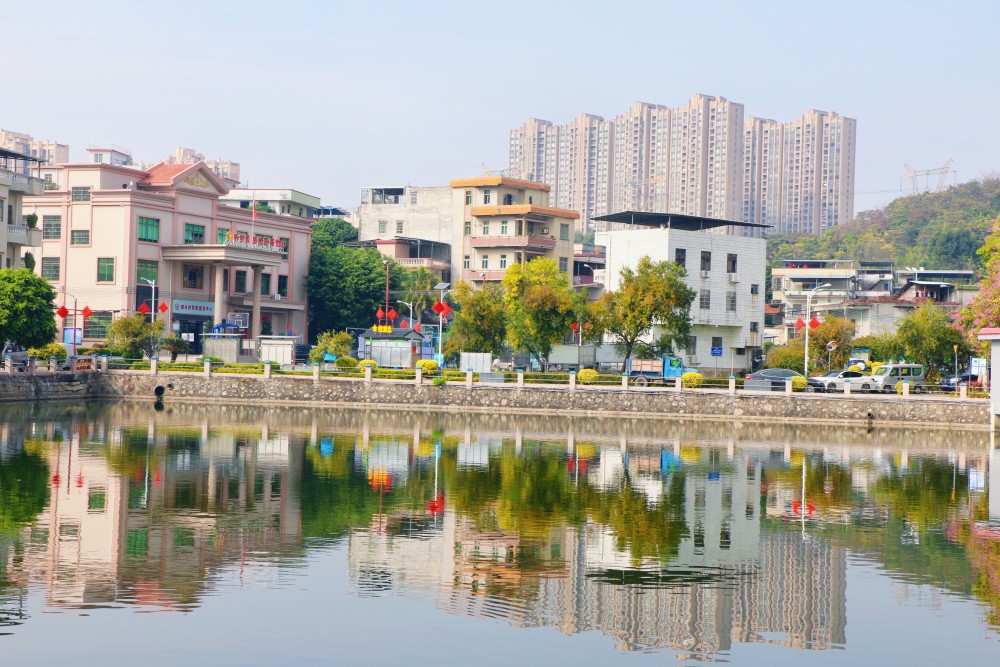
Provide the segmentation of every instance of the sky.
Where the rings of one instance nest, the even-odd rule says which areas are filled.
[[[394,2],[177,0],[159,5],[129,1],[48,0],[3,3],[5,71],[0,127],[70,144],[72,161],[83,160],[87,146],[113,144],[128,148],[136,160],[156,162],[182,146],[241,163],[241,178],[256,187],[290,187],[321,197],[325,204],[355,208],[364,186],[436,185],[506,167],[509,131],[532,116],[563,124],[582,111],[612,118],[638,100],[677,107],[698,91],[743,103],[747,114],[789,122],[811,107],[857,118],[857,211],[881,206],[912,187],[900,178],[907,164],[918,170],[940,167],[950,160],[960,182],[1000,172],[1000,39],[1000,3],[993,0],[838,2],[742,0],[631,2]]]

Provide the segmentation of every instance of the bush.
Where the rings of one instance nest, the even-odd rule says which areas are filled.
[[[357,359],[346,356],[342,356],[344,357],[339,357],[333,362],[335,367],[339,369],[351,369],[358,368],[359,363]]]
[[[856,364],[853,364],[849,366],[847,370],[852,371],[860,372],[862,370],[861,367]]]
[[[204,355],[201,359],[202,362],[207,361],[213,363],[222,363],[222,359],[220,358],[208,355]]]
[[[801,392],[805,391],[808,387],[808,383],[806,378],[802,376],[794,376],[791,378],[792,382],[792,390],[797,392]]]
[[[424,374],[427,375],[435,374],[438,370],[438,364],[435,360],[429,359],[423,359],[416,362],[416,367],[421,368]]]
[[[882,362],[872,362],[868,369],[868,373],[872,375],[878,370],[878,368],[885,364]]]
[[[447,378],[439,376],[433,379],[432,383],[435,387],[439,387],[444,386],[447,382]]]
[[[29,356],[42,360],[47,360],[54,356],[61,361],[65,360],[67,356],[67,352],[65,346],[57,342],[53,342],[40,347],[32,347],[27,349]]]
[[[165,338],[161,342],[161,349],[168,351],[170,354],[170,362],[176,362],[178,355],[190,353],[190,343],[179,336],[170,336]]]
[[[367,367],[372,367],[373,371],[378,367],[377,363],[373,360],[369,359],[365,359],[358,364],[363,369]]]
[[[594,382],[599,379],[599,374],[596,370],[592,369],[582,369],[578,374],[578,379],[581,384],[590,384]]]
[[[703,383],[704,377],[701,373],[693,371],[689,371],[682,374],[682,384],[684,388],[692,389],[700,387]]]

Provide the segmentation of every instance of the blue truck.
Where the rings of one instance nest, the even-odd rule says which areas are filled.
[[[625,375],[632,378],[631,382],[637,386],[645,386],[652,382],[663,382],[667,380],[682,377],[684,373],[691,369],[686,369],[681,359],[670,355],[665,355],[658,359],[627,359],[625,369]]]

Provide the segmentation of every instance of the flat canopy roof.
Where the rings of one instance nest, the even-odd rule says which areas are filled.
[[[736,221],[672,213],[660,213],[633,211],[623,211],[596,217],[593,220],[654,227],[665,227],[678,230],[697,231],[728,226],[767,229],[772,225]]]
[[[23,154],[3,148],[0,148],[0,158],[30,161],[35,162],[42,162],[42,159],[32,156]]]

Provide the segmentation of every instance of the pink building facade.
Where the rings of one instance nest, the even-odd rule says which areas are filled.
[[[221,322],[236,323],[247,339],[265,335],[300,335],[304,343],[307,328],[305,282],[309,261],[311,230],[307,219],[253,212],[219,203],[229,188],[203,163],[177,165],[159,164],[145,171],[129,167],[104,164],[61,165],[42,169],[50,187],[42,195],[25,198],[24,213],[37,213],[41,230],[41,246],[34,249],[37,273],[51,281],[58,294],[56,302],[71,311],[64,321],[57,317],[60,328],[83,327],[84,345],[103,339],[112,319],[150,308],[164,323],[164,335],[183,334],[199,348],[200,335]],[[84,320],[82,313],[86,305],[92,314]]]

